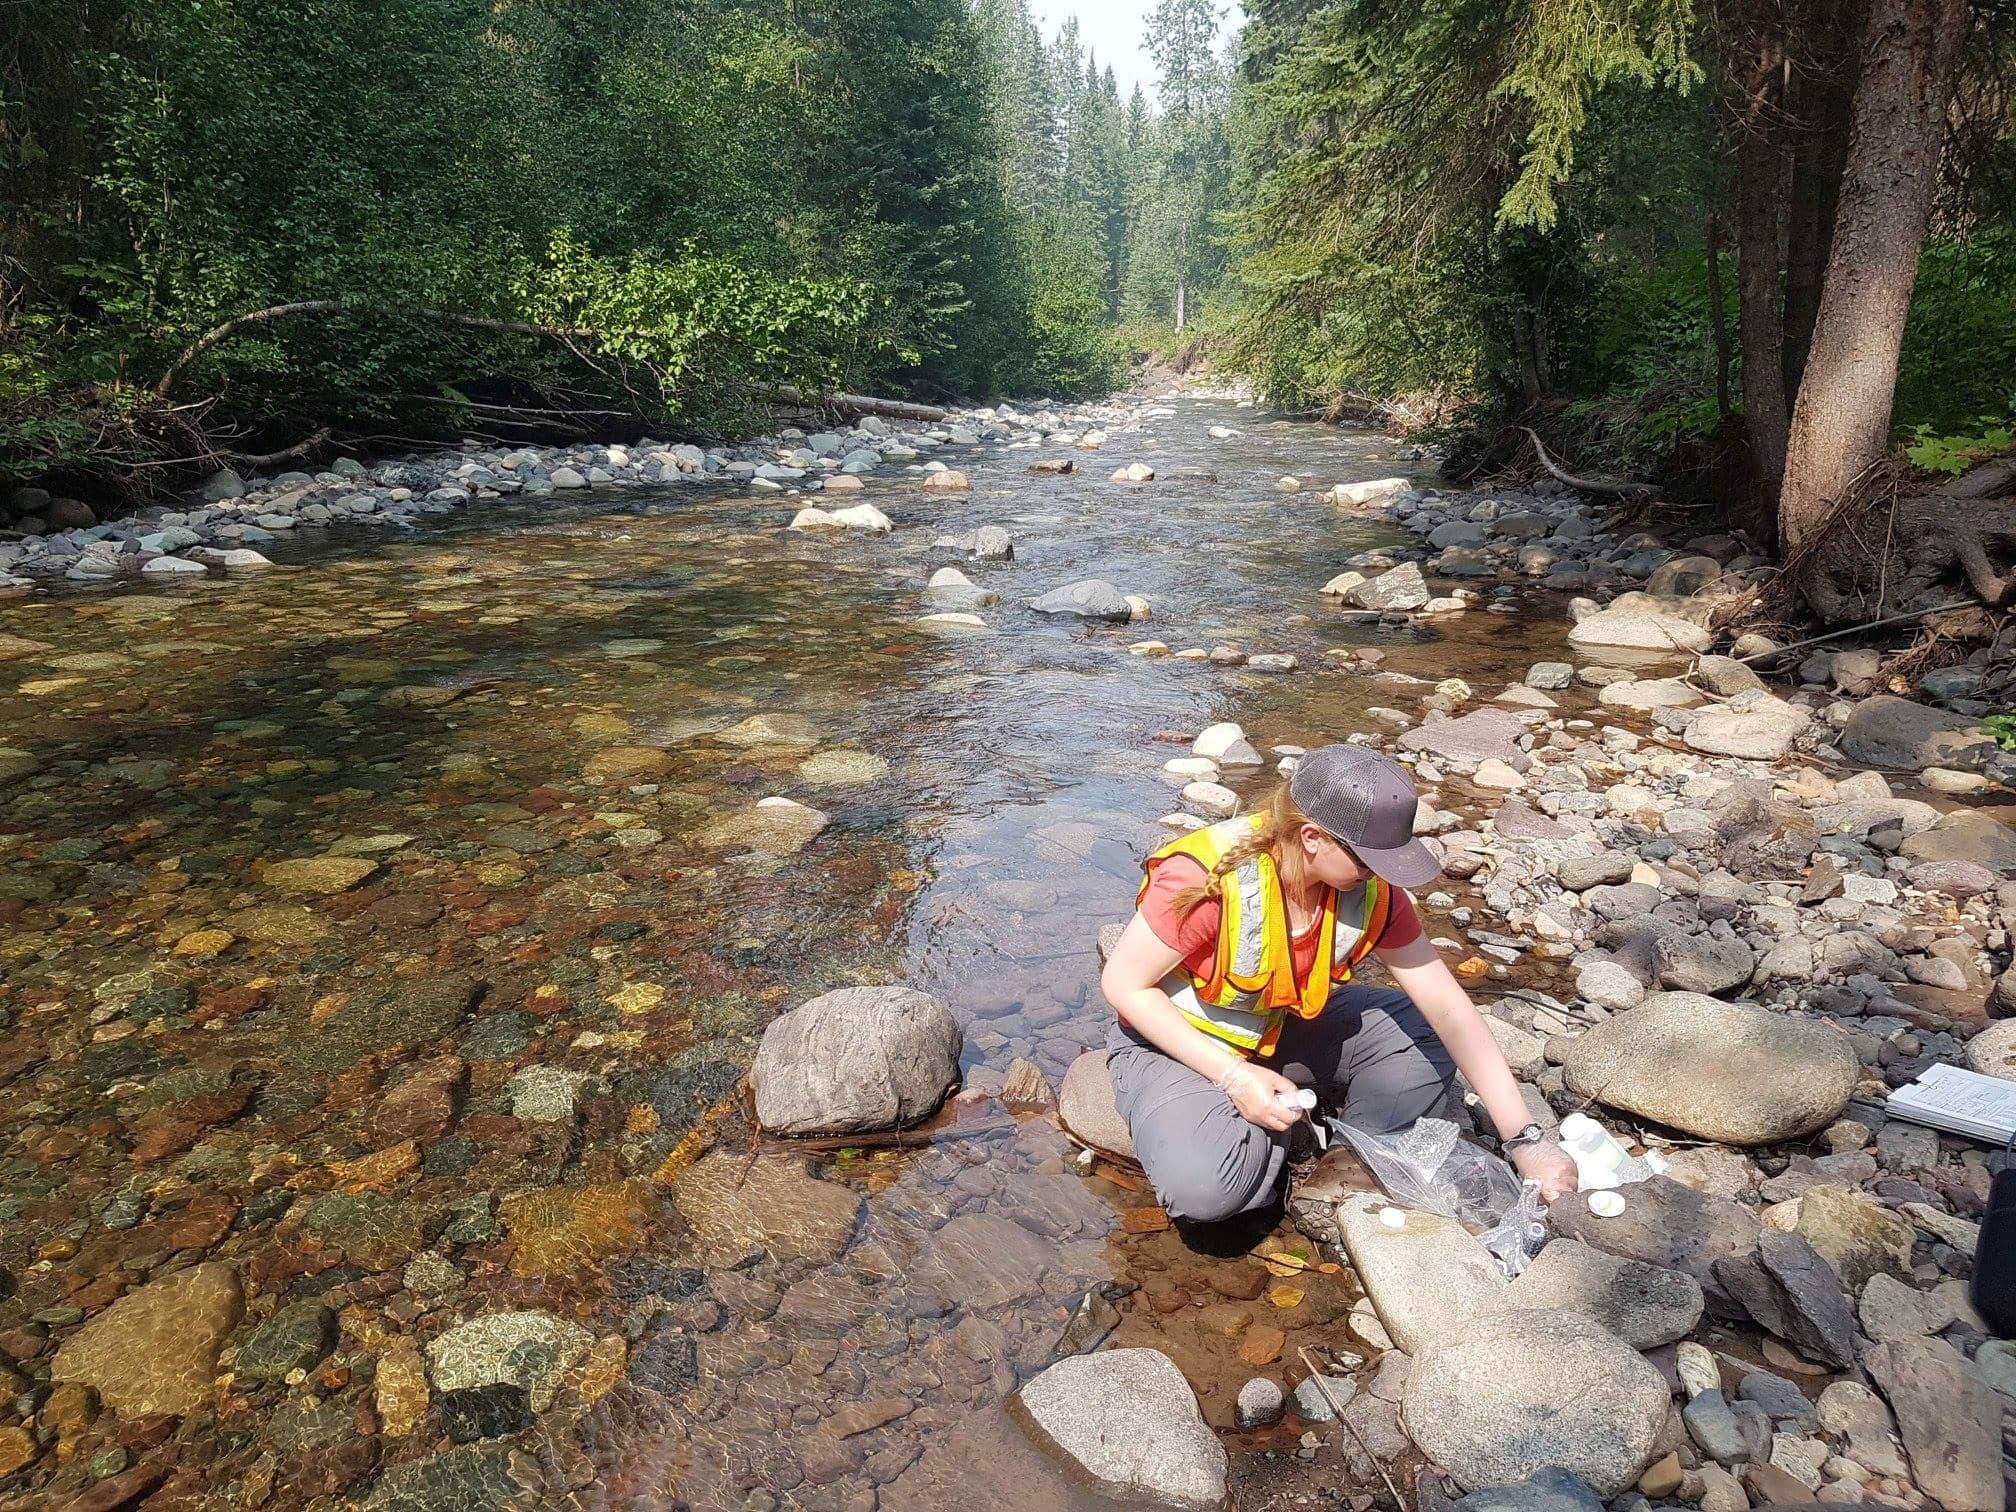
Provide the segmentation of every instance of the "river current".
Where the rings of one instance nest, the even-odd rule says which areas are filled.
[[[924,1507],[1011,1493],[1020,1506],[1091,1506],[1091,1493],[1021,1439],[1002,1405],[1032,1373],[1097,1327],[1171,1353],[1225,1431],[1240,1381],[1352,1343],[1343,1321],[1357,1293],[1280,1229],[1251,1254],[1199,1255],[1156,1225],[1152,1194],[1122,1170],[1082,1176],[1056,1123],[969,1096],[911,1147],[794,1150],[752,1137],[733,1092],[772,1016],[831,987],[901,982],[952,1006],[979,1086],[1025,1057],[1054,1083],[1107,1030],[1093,940],[1130,910],[1140,862],[1177,795],[1159,768],[1207,723],[1237,719],[1261,747],[1339,740],[1408,695],[1323,653],[1376,645],[1394,673],[1503,683],[1563,647],[1566,615],[1530,598],[1406,630],[1354,622],[1317,591],[1351,555],[1404,537],[1321,496],[1333,482],[1426,472],[1388,438],[1186,397],[1097,450],[996,446],[945,457],[974,487],[944,495],[889,467],[860,494],[895,520],[893,536],[789,534],[795,500],[702,484],[488,504],[411,530],[338,533],[268,549],[280,565],[263,576],[44,594],[0,606],[0,1149],[0,1347],[30,1396],[78,1325],[123,1295],[202,1263],[234,1267],[222,1390],[174,1431],[189,1504]],[[1333,1424],[1313,1451],[1294,1422],[1232,1437],[1240,1504],[1269,1505],[1276,1479],[1350,1495]],[[1119,627],[1032,615],[1027,598],[1089,576],[1150,600],[1152,620]],[[952,563],[997,595],[984,632],[919,624],[929,573]],[[1126,652],[1148,638],[1297,656],[1293,674]],[[130,1408],[94,1426],[87,1405],[79,1452],[144,1460]],[[1013,561],[966,563],[931,543],[991,523],[1012,534]],[[248,1341],[279,1313],[316,1320],[276,1373]],[[1241,1361],[1256,1323],[1282,1331],[1277,1360]],[[1137,459],[1161,475],[1137,487],[1107,477]],[[1039,476],[1030,461],[1070,455],[1080,472]],[[754,805],[789,797],[828,820]]]

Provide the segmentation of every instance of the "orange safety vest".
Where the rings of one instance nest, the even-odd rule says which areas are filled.
[[[1248,1055],[1271,1055],[1289,1011],[1310,1020],[1322,1013],[1333,985],[1349,981],[1356,966],[1376,947],[1390,917],[1391,891],[1375,876],[1343,895],[1327,888],[1320,919],[1317,961],[1330,960],[1329,973],[1316,969],[1299,989],[1295,979],[1286,900],[1271,856],[1264,851],[1235,867],[1225,878],[1216,953],[1208,976],[1199,977],[1182,964],[1161,985],[1185,1018],[1197,1028]],[[1139,898],[1145,895],[1156,868],[1174,855],[1188,856],[1209,871],[1234,844],[1249,837],[1260,821],[1249,815],[1210,825],[1170,841],[1147,858]]]

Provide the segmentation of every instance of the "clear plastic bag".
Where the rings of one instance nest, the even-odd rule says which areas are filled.
[[[1326,1120],[1333,1132],[1350,1143],[1396,1203],[1456,1219],[1485,1245],[1508,1277],[1517,1276],[1535,1259],[1548,1237],[1544,1206],[1537,1183],[1522,1180],[1508,1164],[1462,1137],[1455,1123],[1423,1118],[1409,1128],[1393,1134],[1372,1134],[1333,1117]]]

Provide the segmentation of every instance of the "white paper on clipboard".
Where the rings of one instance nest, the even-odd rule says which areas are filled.
[[[1930,1066],[1917,1080],[1890,1094],[1885,1107],[1890,1116],[1970,1138],[2001,1149],[2016,1141],[2016,1083],[1945,1064]]]

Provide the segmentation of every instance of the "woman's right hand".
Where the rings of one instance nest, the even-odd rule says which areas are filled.
[[[1249,1062],[1240,1064],[1229,1073],[1224,1082],[1224,1090],[1237,1111],[1251,1123],[1275,1131],[1286,1131],[1303,1117],[1301,1109],[1282,1105],[1280,1094],[1300,1091],[1297,1085],[1270,1069]]]

